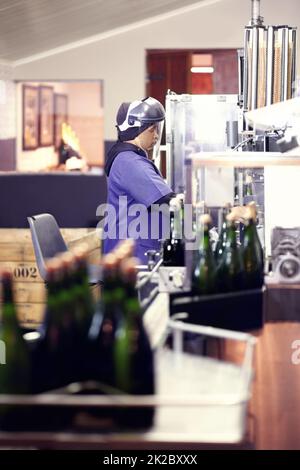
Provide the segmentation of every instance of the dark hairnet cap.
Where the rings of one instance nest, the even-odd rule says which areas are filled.
[[[116,118],[117,125],[120,125],[125,121],[130,104],[129,102],[125,102],[121,104],[118,110]]]
[[[118,138],[119,140],[124,142],[125,141],[133,140],[141,133],[149,127],[151,126],[151,122],[143,125],[139,127],[132,127],[124,131],[120,131],[118,128]],[[121,125],[125,120],[127,115],[128,109],[131,103],[129,102],[125,102],[120,105],[120,106],[118,110],[116,118],[117,126]]]

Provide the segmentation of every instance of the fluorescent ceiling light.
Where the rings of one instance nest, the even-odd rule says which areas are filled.
[[[191,72],[194,73],[213,73],[214,71],[214,67],[205,67],[199,66],[201,67],[191,67]]]

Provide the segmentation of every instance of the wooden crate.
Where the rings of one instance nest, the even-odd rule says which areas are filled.
[[[46,307],[45,301],[43,302],[19,302],[16,304],[17,306],[18,317],[20,322],[23,327],[28,328],[36,328],[40,325],[44,318]],[[100,287],[96,285],[90,288],[95,301],[99,300],[100,294]],[[44,294],[46,300],[46,291]],[[34,285],[37,286],[37,284]]]
[[[43,279],[41,277],[36,266],[30,231],[29,229],[0,229],[0,269],[8,269],[13,274],[15,300],[17,304],[19,319],[24,326],[36,326],[41,322],[45,311],[46,291]],[[70,229],[64,228],[60,230],[71,252],[76,247],[83,243],[88,247],[88,262],[91,264],[98,264],[101,258],[101,238],[99,230],[84,228],[74,228]],[[99,297],[97,286],[92,289],[94,297]],[[2,301],[0,292],[0,303]]]
[[[0,267],[4,261],[13,262],[31,262],[35,263],[35,258],[30,231],[29,229],[0,229]],[[90,253],[96,250],[100,253],[101,243],[101,232],[98,230],[86,228],[72,228],[70,229],[60,229],[63,237],[70,250],[77,246],[81,243],[85,243],[88,247]]]

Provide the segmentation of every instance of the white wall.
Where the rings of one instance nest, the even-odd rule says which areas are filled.
[[[13,75],[13,70],[12,66],[0,63],[0,139],[10,139],[16,137],[16,129],[15,106],[15,84],[12,79]]]
[[[89,165],[103,165],[104,158],[103,139],[103,115],[102,102],[102,83],[99,81],[86,83],[80,82],[69,82],[67,85],[67,92],[69,99],[68,111],[69,115],[69,123],[79,139],[80,145],[80,153]]]
[[[204,6],[190,12],[151,24],[105,39],[40,59],[16,66],[14,73],[15,79],[104,79],[104,95],[105,139],[114,139],[116,135],[114,124],[116,111],[121,101],[129,101],[145,95],[146,72],[145,67],[145,49],[160,48],[230,48],[243,47],[243,28],[249,22],[251,10],[251,0],[218,0],[213,4]],[[265,24],[286,24],[300,28],[300,0],[261,0],[261,14],[265,17]]]

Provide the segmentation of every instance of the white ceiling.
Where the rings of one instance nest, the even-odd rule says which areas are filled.
[[[81,40],[127,25],[154,17],[174,10],[201,2],[201,0],[0,0],[0,60],[11,62],[18,60]]]

